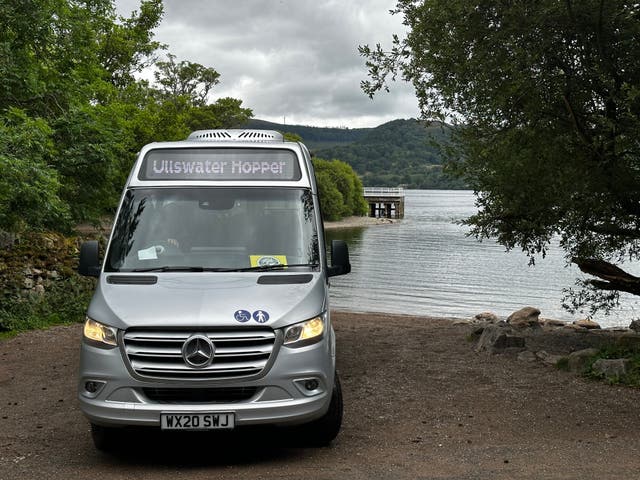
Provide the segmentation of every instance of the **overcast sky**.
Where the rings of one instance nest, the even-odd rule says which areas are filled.
[[[360,83],[366,76],[365,60],[358,54],[357,45],[382,43],[386,47],[391,46],[391,34],[404,32],[401,16],[388,13],[395,5],[395,0],[164,0],[165,16],[157,30],[155,39],[167,45],[178,61],[187,60],[214,68],[222,75],[210,98],[233,97],[243,100],[243,106],[253,109],[255,118],[282,123],[286,117],[286,124],[300,124],[324,127],[374,127],[392,119],[418,117],[417,101],[409,84],[399,81],[392,85],[391,93],[380,93],[372,101],[360,90]],[[138,0],[115,0],[118,13],[127,16],[140,5]]]

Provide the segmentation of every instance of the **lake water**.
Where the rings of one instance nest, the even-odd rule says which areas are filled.
[[[506,316],[525,305],[540,308],[542,317],[560,319],[568,321],[586,317],[579,314],[573,315],[562,308],[563,288],[573,287],[576,279],[585,277],[574,265],[566,267],[562,251],[558,248],[551,250],[545,259],[537,259],[535,266],[528,266],[528,257],[519,251],[505,252],[504,248],[491,241],[480,242],[465,235],[469,229],[454,222],[472,215],[476,211],[473,193],[468,191],[406,191],[405,206],[405,218],[396,224],[355,229],[327,231],[327,238],[342,238],[349,243],[352,274],[331,279],[331,296],[332,308],[341,310],[468,318],[483,311],[491,311],[500,316]],[[612,311],[610,315],[598,314],[593,318],[603,326],[627,326],[633,318],[640,318],[640,303],[632,295],[622,295],[620,307]]]

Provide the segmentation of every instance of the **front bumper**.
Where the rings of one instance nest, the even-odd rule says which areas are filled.
[[[294,349],[284,347],[275,350],[276,357],[264,375],[250,380],[236,379],[197,381],[162,380],[158,379],[149,380],[134,378],[130,373],[119,348],[105,350],[82,342],[78,394],[81,411],[93,423],[105,426],[160,426],[160,413],[171,413],[234,412],[236,426],[263,424],[288,425],[307,423],[325,414],[330,405],[335,369],[335,335],[331,329],[321,341],[313,345]],[[144,389],[223,389],[240,387],[256,388],[250,398],[237,401],[213,402],[172,400],[168,402],[152,400]],[[87,381],[99,388],[93,392],[87,389]],[[310,379],[317,381],[317,388],[308,389]]]

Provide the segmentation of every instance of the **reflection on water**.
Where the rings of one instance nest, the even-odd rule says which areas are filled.
[[[467,318],[483,311],[491,311],[503,317],[524,306],[534,306],[540,308],[543,317],[571,320],[579,318],[562,309],[563,288],[571,287],[577,278],[582,278],[581,272],[573,265],[567,267],[560,248],[551,250],[545,259],[538,259],[535,266],[528,266],[528,258],[520,252],[505,252],[504,248],[490,241],[479,242],[466,236],[467,229],[453,222],[467,217],[475,212],[473,193],[466,191],[406,191],[405,219],[395,224],[356,229],[326,231],[327,243],[332,239],[345,239],[349,245],[352,267],[352,274],[331,279],[331,300],[333,309]],[[621,301],[622,306],[607,317],[603,315],[593,318],[604,326],[628,325],[631,319],[640,316],[640,306],[632,295],[624,295]]]

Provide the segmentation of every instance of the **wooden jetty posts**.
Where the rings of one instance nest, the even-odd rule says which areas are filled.
[[[365,199],[369,205],[369,217],[404,218],[404,188],[372,187],[365,187],[363,193]]]

